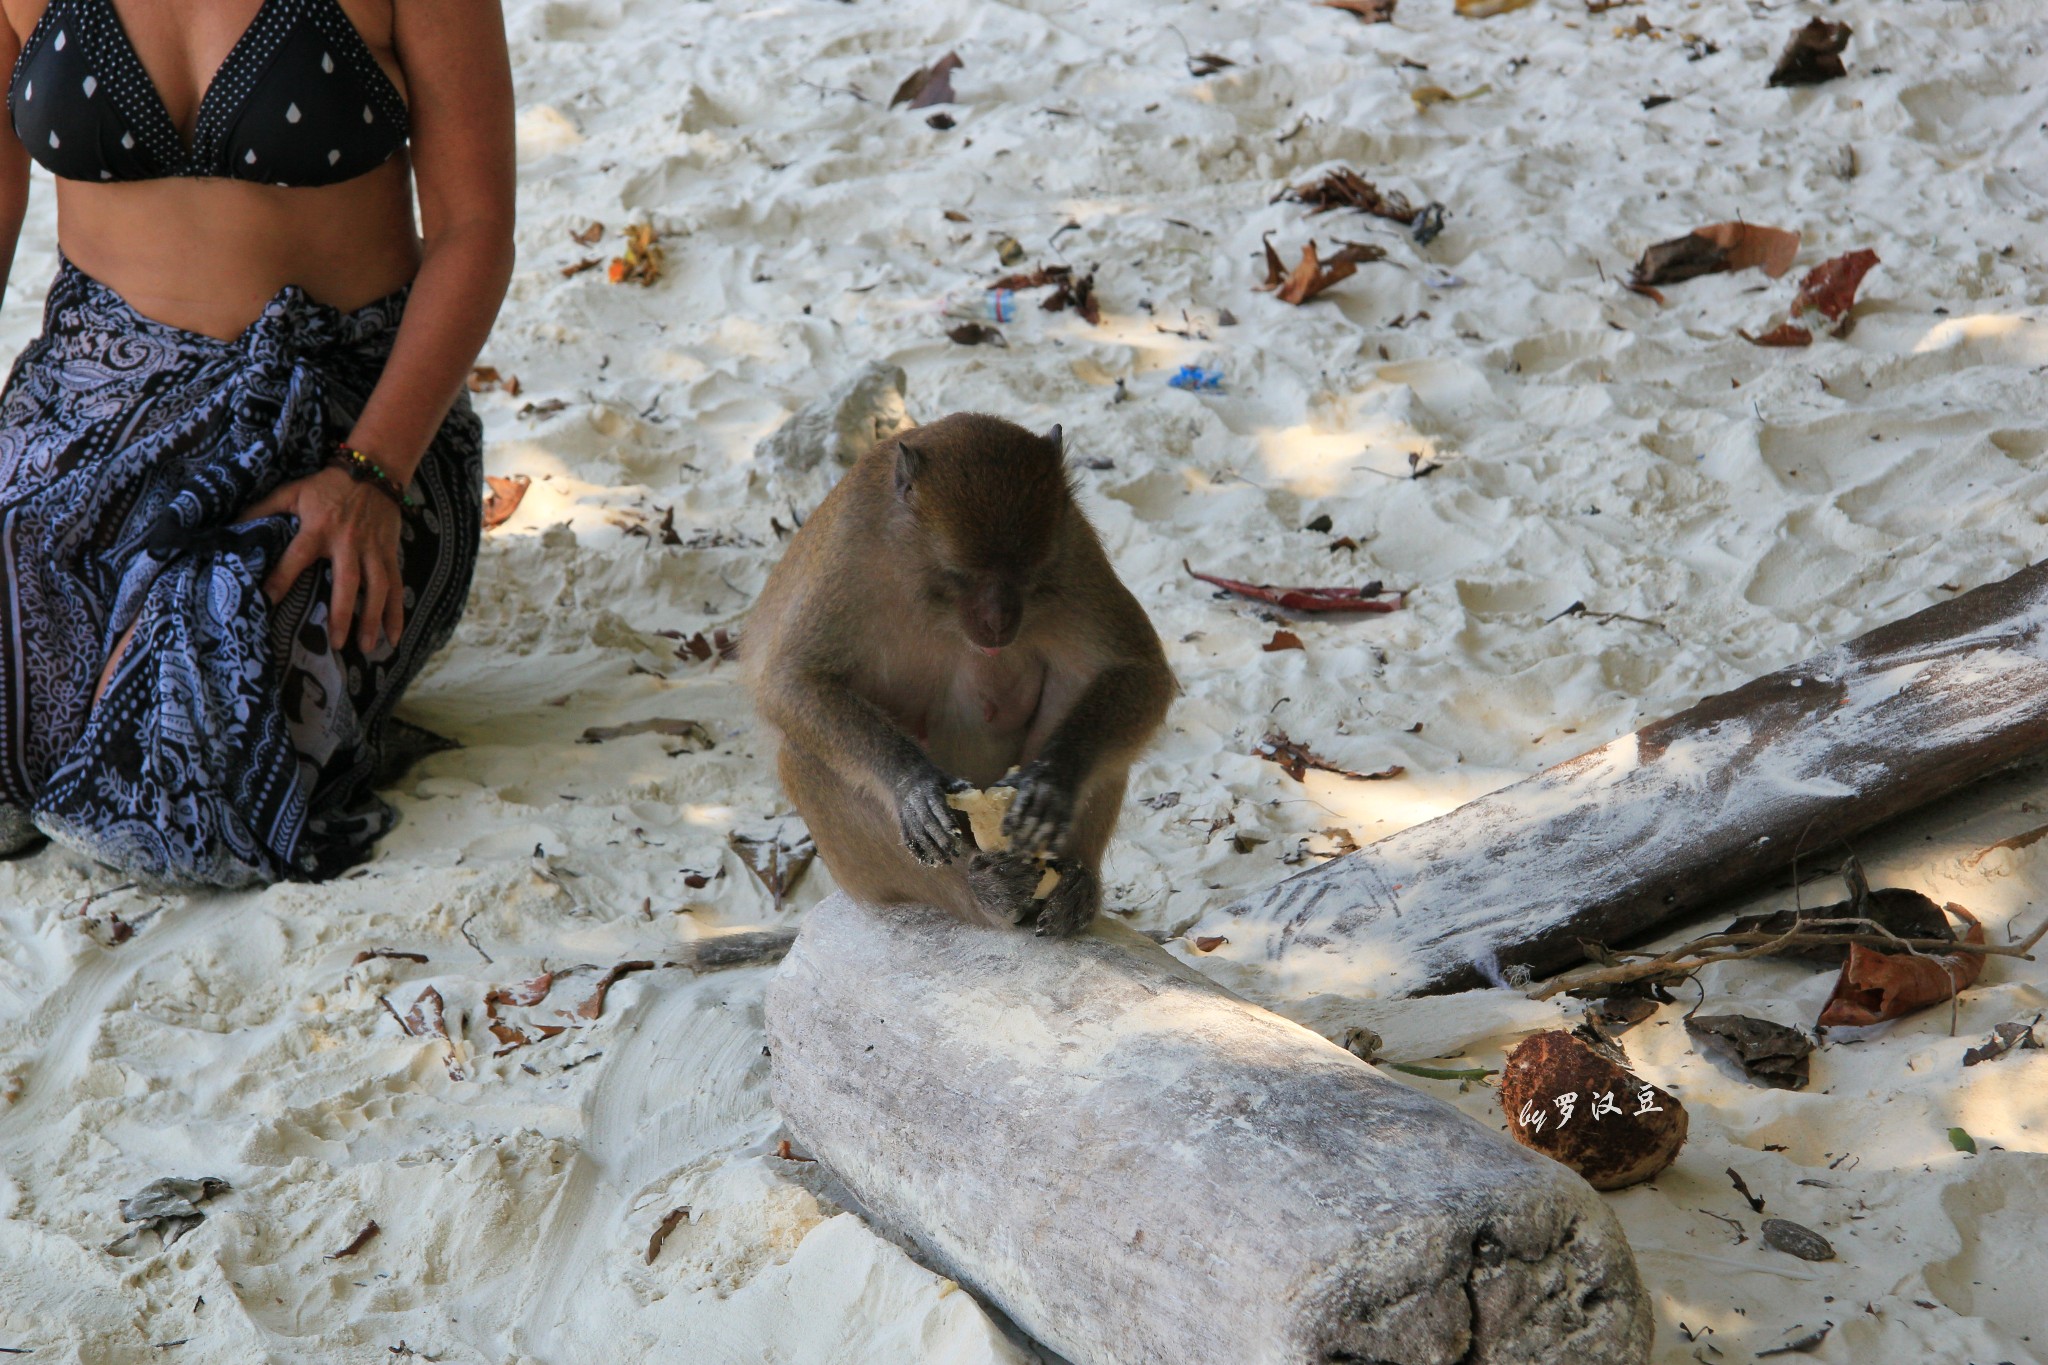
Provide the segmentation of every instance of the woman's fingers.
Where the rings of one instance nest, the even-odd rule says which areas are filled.
[[[358,647],[366,656],[375,652],[380,634],[385,629],[392,596],[392,580],[388,564],[379,556],[372,554],[364,558],[363,569],[364,589],[361,616],[357,632]]]
[[[347,642],[350,629],[357,619],[357,600],[361,582],[359,562],[353,554],[337,553],[331,557],[333,576],[333,588],[330,604],[328,636],[330,648],[338,650]]]
[[[292,540],[264,585],[264,592],[273,604],[281,601],[302,575],[324,557],[319,538],[302,529]]]
[[[395,648],[401,637],[404,625],[404,587],[400,565],[395,556],[389,567],[390,587],[387,597],[383,623],[385,639]]]
[[[281,486],[246,510],[238,520],[237,525],[273,515],[295,511],[299,489],[296,481]]]

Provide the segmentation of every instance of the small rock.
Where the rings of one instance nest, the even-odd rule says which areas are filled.
[[[907,412],[905,399],[906,375],[902,367],[872,360],[853,375],[805,406],[755,447],[756,459],[781,473],[807,472],[829,459],[849,468],[866,449],[917,425]]]
[[[1762,1239],[1765,1245],[1807,1261],[1819,1262],[1835,1259],[1835,1250],[1824,1236],[1790,1220],[1775,1217],[1764,1219],[1762,1225]]]
[[[1552,1030],[1529,1036],[1508,1056],[1498,1088],[1514,1139],[1572,1168],[1597,1189],[1610,1190],[1645,1181],[1669,1166],[1684,1143],[1689,1121],[1677,1098],[1636,1076],[1568,1032]]]

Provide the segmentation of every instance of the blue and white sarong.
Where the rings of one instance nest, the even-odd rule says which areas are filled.
[[[231,886],[324,878],[361,860],[396,817],[371,789],[395,739],[390,710],[429,656],[452,636],[468,592],[480,537],[481,431],[465,395],[449,414],[417,471],[400,551],[406,620],[401,640],[366,657],[351,640],[331,649],[326,628],[332,568],[322,561],[273,606],[260,587],[297,528],[289,515],[235,525],[245,510],[281,484],[322,469],[381,374],[405,307],[405,290],[345,314],[287,286],[238,339],[219,340],[141,317],[117,293],[64,262],[46,300],[43,334],[18,357],[0,400],[0,816],[29,814],[49,836],[152,884]],[[132,624],[135,632],[97,706],[92,696],[108,659]]]

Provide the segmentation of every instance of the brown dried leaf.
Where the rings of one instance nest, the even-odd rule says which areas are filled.
[[[1707,225],[1681,237],[1657,243],[1646,249],[1632,271],[1628,284],[1639,292],[1649,293],[1648,287],[1676,283],[1702,275],[1758,267],[1773,279],[1785,273],[1796,256],[1801,236],[1796,232],[1738,222]]]
[[[1976,981],[1984,966],[1984,955],[1975,953],[1941,954],[1887,952],[1856,944],[1851,947],[1833,991],[1818,1020],[1819,1027],[1858,1027],[1884,1022],[1949,1000]],[[1961,941],[1980,945],[1986,942],[1982,923],[1965,908],[1951,901],[1944,909],[1969,926]]]
[[[627,226],[622,232],[627,245],[624,254],[612,260],[607,276],[612,284],[630,283],[649,287],[661,277],[665,263],[665,254],[656,231],[650,222]]]
[[[1392,21],[1397,0],[1320,0],[1321,6],[1350,13],[1363,23],[1384,23]]]
[[[407,1032],[414,1037],[438,1037],[444,1040],[449,1039],[443,998],[436,988],[429,986],[420,993],[412,1007],[401,1021]]]
[[[677,636],[679,642],[675,653],[677,658],[688,658],[700,662],[708,660],[731,661],[738,656],[739,638],[724,628],[716,628],[708,637],[701,631],[689,636]]]
[[[793,1151],[791,1141],[783,1138],[778,1144],[776,1154],[779,1159],[801,1163],[815,1163],[815,1158],[798,1155]]]
[[[486,530],[495,529],[513,516],[531,484],[531,477],[521,474],[507,477],[486,476],[487,489],[483,500],[482,527]]]
[[[625,976],[654,969],[656,964],[650,960],[635,960],[618,964],[608,969],[598,978],[593,994],[576,1009],[575,1015],[588,1020],[595,1020],[601,1017],[607,994],[612,985]]]
[[[324,1259],[330,1261],[348,1258],[354,1255],[381,1232],[380,1225],[372,1219],[349,1243],[335,1253],[327,1254]]]
[[[351,966],[358,965],[366,961],[377,959],[399,960],[422,964],[426,964],[430,959],[423,953],[386,948],[360,950],[352,960]]]
[[[1796,258],[1801,240],[1799,232],[1737,221],[1715,224],[1696,229],[1695,233],[1723,248],[1727,252],[1725,269],[1733,272],[1755,267],[1773,279],[1783,276]]]
[[[1209,953],[1215,951],[1229,942],[1226,936],[1202,936],[1193,940],[1193,945],[1198,952]]]
[[[1310,206],[1313,215],[1340,208],[1348,208],[1406,224],[1412,223],[1421,211],[1398,192],[1382,192],[1375,184],[1350,168],[1341,167],[1328,173],[1318,180],[1285,189],[1280,197]]]
[[[1254,746],[1253,755],[1273,761],[1297,781],[1305,781],[1306,770],[1313,769],[1329,772],[1353,781],[1389,780],[1401,776],[1405,771],[1405,767],[1394,765],[1376,772],[1364,773],[1346,769],[1316,754],[1305,746],[1288,738],[1284,733],[1274,731]]]
[[[485,1001],[487,1013],[495,1017],[496,1008],[501,1005],[525,1008],[539,1004],[546,998],[552,988],[554,973],[546,972],[536,978],[504,986],[493,986],[486,992]]]
[[[615,726],[595,726],[586,728],[578,742],[588,744],[601,743],[621,738],[646,734],[652,734],[680,738],[702,746],[706,750],[715,748],[715,741],[706,727],[695,720],[667,718],[650,718]]]
[[[1796,1090],[1805,1088],[1809,1078],[1809,1058],[1814,1045],[1801,1031],[1763,1020],[1737,1015],[1687,1016],[1683,1024],[1694,1042],[1735,1062],[1750,1079],[1778,1088]]]
[[[959,223],[967,223],[971,221],[968,215],[961,211],[949,209],[944,211],[943,217],[949,221]]]
[[[1455,10],[1458,15],[1469,18],[1487,18],[1527,7],[1534,0],[1455,0]]]
[[[1298,635],[1288,631],[1276,629],[1274,636],[1261,648],[1266,652],[1277,652],[1289,650],[1305,650],[1305,644]]]
[[[1792,348],[1809,346],[1813,340],[1812,332],[1788,321],[1762,333],[1754,335],[1739,328],[1736,334],[1751,344],[1761,347]]]
[[[1847,72],[1840,55],[1845,50],[1853,31],[1850,25],[1815,18],[1792,35],[1769,77],[1768,86],[1807,85],[1821,83],[1844,76]]]
[[[1007,342],[1000,330],[992,326],[970,322],[948,329],[947,336],[955,343],[969,346],[986,344],[1007,348]]]
[[[928,67],[921,67],[904,79],[890,99],[888,106],[892,108],[905,103],[913,110],[936,104],[957,102],[950,80],[951,73],[965,66],[956,52],[950,52]]]
[[[729,845],[770,894],[777,909],[794,889],[815,858],[816,850],[813,840],[806,834],[791,845],[780,837],[760,838],[733,833],[729,837]]]
[[[572,263],[560,268],[560,275],[565,279],[574,277],[603,265],[604,261],[599,257],[590,257]]]
[[[568,234],[573,241],[580,245],[587,246],[595,245],[601,238],[604,232],[604,223],[597,221],[592,221],[587,227],[579,231],[572,231]]]
[[[1187,58],[1187,68],[1191,76],[1201,79],[1214,74],[1218,71],[1235,66],[1235,61],[1212,52],[1189,54]]]
[[[1303,248],[1300,262],[1275,285],[1273,278],[1278,266],[1278,257],[1267,244],[1268,280],[1260,289],[1272,289],[1281,301],[1297,306],[1308,301],[1355,273],[1359,264],[1383,258],[1386,254],[1383,248],[1364,243],[1341,243],[1337,252],[1326,262],[1320,259],[1315,241],[1311,240]]]
[[[1846,315],[1854,304],[1857,291],[1864,276],[1880,262],[1876,253],[1868,249],[1859,249],[1831,259],[1814,268],[1802,281],[1793,305],[1794,314],[1810,309],[1818,311],[1831,322],[1838,321]]]
[[[691,1210],[688,1206],[679,1206],[665,1214],[651,1235],[645,1257],[646,1264],[651,1265],[657,1260],[668,1238],[675,1228],[690,1216]]]

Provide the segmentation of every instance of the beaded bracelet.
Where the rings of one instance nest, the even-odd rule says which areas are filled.
[[[404,511],[415,511],[419,505],[402,486],[393,481],[386,471],[370,456],[362,451],[337,442],[335,457],[329,466],[343,469],[356,481],[376,488],[390,498]]]

